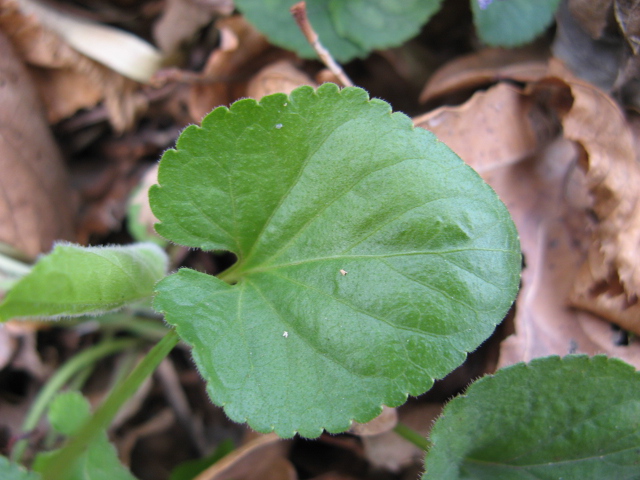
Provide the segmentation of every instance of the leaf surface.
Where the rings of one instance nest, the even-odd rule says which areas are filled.
[[[166,152],[160,164],[159,185],[151,188],[150,199],[160,234],[177,243],[206,250],[227,250],[237,255],[238,262],[218,278],[185,268],[159,282],[154,305],[192,347],[196,363],[207,381],[210,396],[235,421],[247,421],[257,431],[275,430],[280,436],[318,436],[324,428],[331,432],[346,431],[352,419],[364,423],[379,414],[382,404],[395,406],[430,389],[434,378],[441,378],[463,362],[465,355],[489,336],[511,305],[519,285],[520,253],[516,231],[505,207],[490,188],[449,149],[426,130],[414,129],[409,117],[392,112],[387,103],[370,99],[364,90],[326,84],[317,89],[302,87],[291,93],[266,96],[259,104],[249,99],[213,111],[200,126],[187,127],[175,149]]]
[[[432,447],[426,457],[426,472],[422,480],[495,480],[549,479],[570,478],[590,480],[609,478],[628,480],[637,478],[640,461],[640,374],[631,366],[619,360],[601,355],[590,358],[582,354],[562,358],[554,356],[535,359],[529,364],[520,363],[500,370],[494,375],[482,378],[470,386],[464,395],[453,399],[446,407],[431,431]]]
[[[309,20],[318,34],[321,42],[338,61],[347,61],[356,57],[364,57],[373,49],[399,45],[418,33],[420,27],[440,8],[441,0],[404,0],[400,3],[396,0],[308,0],[306,3]],[[315,57],[315,52],[303,36],[289,12],[289,8],[295,4],[298,0],[236,0],[236,4],[247,19],[268,36],[274,44],[293,50],[303,57]]]
[[[483,9],[476,0],[471,0],[471,6],[478,35],[484,43],[491,46],[514,47],[530,42],[543,33],[545,29],[551,25],[560,0],[501,0],[493,1]]]
[[[151,296],[155,283],[163,277],[167,268],[167,256],[158,246],[151,244],[137,244],[129,246],[94,247],[84,247],[68,244],[58,244],[51,253],[41,258],[29,273],[13,286],[0,307],[0,320],[5,321],[12,318],[40,316],[44,317],[73,316],[85,314],[95,314],[115,309],[127,304],[142,300]]]

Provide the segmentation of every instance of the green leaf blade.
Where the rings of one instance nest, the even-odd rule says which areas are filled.
[[[421,27],[439,10],[442,0],[405,0],[401,2],[394,0],[306,0],[308,19],[318,34],[321,42],[337,60],[345,62],[357,57],[364,57],[370,52],[375,49],[397,46],[416,35]],[[246,18],[269,37],[270,41],[279,46],[293,50],[302,57],[313,58],[316,54],[300,31],[288,11],[298,0],[237,0],[236,4]]]
[[[464,395],[451,401],[435,424],[431,434],[433,446],[427,456],[424,480],[493,479],[498,478],[506,480],[528,478],[544,479],[567,478],[595,479],[607,478],[636,479],[640,465],[640,375],[630,366],[619,360],[598,356],[591,358],[576,355],[563,358],[549,357],[534,360],[529,364],[518,364],[501,370],[472,384]]]
[[[165,275],[168,263],[166,255],[157,245],[148,243],[125,246],[99,247],[84,247],[68,244],[58,244],[51,253],[42,257],[29,273],[13,286],[0,306],[0,320],[5,321],[11,318],[76,316],[86,314],[96,314],[115,309],[151,297],[155,283]]]
[[[160,282],[154,305],[194,349],[193,356],[208,384],[211,397],[236,421],[248,421],[253,428],[287,437],[297,432],[314,438],[324,429],[334,432],[346,430],[351,420],[365,422],[379,413],[382,404],[394,406],[429,389],[435,378],[441,378],[463,362],[466,355],[488,337],[507,311],[518,289],[520,253],[516,231],[506,210],[493,191],[451,151],[426,130],[414,129],[410,119],[356,88],[341,89],[329,84],[316,90],[303,86],[288,97],[276,94],[259,103],[248,100],[205,119],[196,144],[173,152],[168,158],[174,175],[164,172],[164,158],[160,166],[160,184],[150,202],[160,228],[173,241],[207,249],[210,245],[205,225],[191,237],[181,236],[185,228],[172,222],[180,216],[179,207],[171,204],[172,191],[218,213],[210,223],[223,223],[238,236],[224,245],[238,256],[238,262],[218,278],[184,269]],[[217,192],[208,194],[208,182],[219,171],[230,180],[225,188],[233,202],[216,203]],[[236,147],[219,154],[220,141]],[[202,153],[206,148],[208,144],[211,161]],[[210,239],[220,234],[214,227]]]
[[[477,32],[481,40],[486,44],[491,46],[516,47],[532,41],[544,32],[552,23],[560,0],[496,0],[492,2],[484,9],[480,8],[478,0],[471,0],[472,11]]]

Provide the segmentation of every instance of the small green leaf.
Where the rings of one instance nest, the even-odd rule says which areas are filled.
[[[365,57],[372,49],[396,46],[416,35],[423,24],[438,11],[442,0],[307,0],[306,4],[309,19],[324,45],[338,61],[347,61],[357,57]],[[248,20],[267,35],[274,44],[293,50],[303,57],[315,57],[315,53],[300,31],[288,10],[299,0],[236,0],[236,4]]]
[[[540,35],[551,25],[560,0],[495,0],[488,5],[484,9],[480,7],[478,0],[471,0],[472,10],[477,31],[479,36],[484,43],[491,46],[514,47],[530,42]]]
[[[85,451],[75,462],[66,480],[135,480],[134,476],[120,463],[115,447],[108,441],[107,434],[103,430],[98,437],[87,446]],[[88,402],[79,392],[65,392],[57,396],[52,402],[49,413],[49,420],[55,430],[66,435],[74,434],[90,416],[90,407]],[[45,475],[50,470],[49,466],[60,450],[37,454],[32,469]]]
[[[51,253],[42,257],[29,273],[13,286],[0,307],[0,320],[4,321],[17,317],[53,317],[100,313],[148,298],[152,295],[155,283],[163,277],[167,268],[167,256],[158,246],[151,244],[135,244],[130,246],[84,247],[67,244],[58,244]]]
[[[36,473],[32,472],[28,472],[25,468],[20,465],[11,462],[6,457],[0,456],[0,479],[5,480],[40,480],[41,476]]]
[[[431,435],[433,446],[427,455],[424,480],[484,480],[563,479],[597,480],[606,479],[629,480],[640,478],[640,374],[631,366],[619,360],[605,357],[568,356],[563,359],[556,357],[537,358],[529,364],[519,364],[499,370],[495,375],[482,378],[470,386],[464,396],[457,397],[448,404],[434,426]]]
[[[205,470],[233,451],[235,448],[233,441],[228,439],[219,444],[215,451],[206,457],[196,459],[183,462],[172,470],[169,480],[192,480]]]
[[[154,305],[191,346],[200,372],[207,381],[210,396],[234,421],[247,421],[256,431],[275,431],[286,438],[297,431],[308,437],[318,436],[324,428],[331,432],[346,431],[352,419],[365,423],[380,413],[382,404],[397,406],[409,395],[419,395],[464,361],[466,354],[487,338],[509,309],[518,288],[521,257],[515,228],[504,205],[480,177],[429,131],[414,128],[410,119],[379,100],[370,100],[365,90],[325,84],[318,89],[303,86],[290,94],[267,95],[259,104],[249,98],[215,110],[204,119],[202,127],[189,126],[178,139],[177,150],[167,150],[160,164],[159,184],[150,190],[151,207],[159,221],[157,232],[177,243],[206,250],[226,250],[237,254],[238,262],[218,278],[185,268],[159,282]]]

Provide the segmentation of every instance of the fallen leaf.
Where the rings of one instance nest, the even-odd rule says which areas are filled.
[[[44,111],[28,74],[14,52],[7,38],[0,31],[0,56],[3,60],[0,69],[0,101],[2,116],[0,120],[0,170],[3,174],[0,178],[0,241],[10,245],[32,259],[41,253],[49,250],[55,240],[74,240],[75,207],[74,200],[70,194],[67,174],[63,160],[44,117]]]
[[[270,47],[265,37],[256,30],[240,16],[235,16],[219,20],[216,25],[220,31],[220,47],[212,52],[202,73],[205,80],[200,84],[195,84],[191,86],[189,101],[189,111],[194,121],[198,122],[215,107],[222,105],[227,105],[244,95],[246,91],[246,86],[249,76],[247,70],[255,72],[261,66],[256,61],[257,57],[264,58],[266,52]]]
[[[230,16],[234,9],[233,0],[168,0],[160,18],[154,25],[153,34],[157,44],[165,53],[170,54],[178,50],[180,46],[195,35],[197,31],[212,21],[216,15]]]
[[[294,468],[284,456],[290,445],[290,441],[283,441],[274,433],[266,435],[262,435],[258,437],[227,455],[197,476],[194,480],[297,480],[297,475]]]
[[[557,61],[550,66],[550,74],[562,81],[569,90],[571,105],[568,110],[560,109],[565,137],[576,142],[581,146],[579,164],[585,170],[588,189],[593,198],[593,211],[597,219],[587,259],[580,271],[570,299],[574,305],[602,316],[626,329],[640,334],[640,305],[637,300],[640,293],[640,262],[637,249],[640,245],[640,199],[637,187],[640,183],[640,171],[633,134],[623,112],[611,97],[593,85],[575,78]]]
[[[138,83],[125,77],[78,52],[57,34],[43,26],[36,16],[24,14],[20,0],[0,0],[0,27],[10,39],[19,55],[32,71],[34,80],[47,109],[47,116],[50,123],[55,123],[70,116],[80,109],[93,107],[103,99],[108,112],[110,122],[116,131],[121,132],[130,127],[139,112],[147,106],[144,98],[135,94],[138,88]]]
[[[439,139],[449,146],[466,162],[481,172],[497,168],[503,168],[532,154],[539,148],[539,143],[544,139],[538,139],[536,132],[529,123],[522,121],[529,113],[524,105],[525,99],[518,90],[504,83],[500,83],[486,92],[478,92],[468,101],[460,107],[442,107],[414,119],[414,125],[433,131]]]
[[[284,93],[289,94],[296,88],[303,85],[312,85],[314,88],[318,86],[310,77],[295,67],[292,62],[286,60],[282,60],[266,66],[262,69],[252,78],[247,86],[247,96],[259,100],[264,96],[275,93]]]
[[[420,95],[420,102],[425,103],[439,97],[492,84],[502,79],[508,78],[520,81],[531,81],[540,78],[546,74],[547,68],[548,51],[535,46],[514,49],[488,48],[463,56],[458,57],[441,68],[430,78]]]

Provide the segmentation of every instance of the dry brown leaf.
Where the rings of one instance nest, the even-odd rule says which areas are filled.
[[[535,80],[542,77],[546,73],[548,54],[546,50],[535,47],[528,47],[520,49],[511,49],[489,48],[464,56],[458,57],[441,68],[430,78],[420,95],[420,102],[424,103],[438,97],[491,84],[505,78],[513,79],[525,82]]]
[[[571,105],[568,110],[560,109],[565,137],[576,142],[581,146],[580,165],[585,170],[588,189],[593,198],[592,207],[597,219],[587,259],[580,272],[570,299],[574,305],[593,312],[618,324],[624,328],[640,334],[640,260],[638,253],[640,246],[640,198],[638,190],[640,183],[640,171],[633,134],[623,113],[613,99],[593,85],[575,78],[558,62],[553,62],[549,73],[562,81],[569,90]]]
[[[354,422],[348,432],[360,436],[369,436],[378,435],[393,430],[398,421],[398,416],[396,408],[392,408],[384,405],[381,414],[372,420],[366,423],[362,423]]]
[[[0,69],[0,101],[2,116],[0,120],[0,191],[0,242],[6,243],[19,250],[32,259],[41,253],[49,250],[55,240],[74,240],[75,207],[69,191],[69,183],[63,160],[44,117],[44,111],[28,74],[14,52],[7,38],[0,31],[0,57],[2,61]]]
[[[529,114],[523,106],[523,97],[516,89],[506,84],[499,84],[485,92],[476,93],[467,103],[455,108],[443,107],[414,119],[415,125],[435,132],[440,140],[451,147],[463,159],[481,173],[490,169],[501,168],[525,158],[537,150],[539,143],[535,130],[526,122],[522,122],[522,116]]]
[[[290,446],[290,442],[281,440],[275,433],[266,435],[261,435],[248,443],[232,452],[198,475],[194,480],[297,480],[297,475],[294,468],[284,456]]]
[[[0,29],[6,33],[15,47],[19,55],[33,70],[37,88],[46,105],[49,122],[54,123],[68,117],[80,109],[93,107],[103,99],[109,113],[110,121],[116,131],[123,131],[131,126],[136,116],[145,106],[143,98],[135,95],[138,84],[79,53],[72,48],[57,35],[43,27],[34,16],[24,15],[17,0],[0,0]]]
[[[597,39],[601,37],[606,29],[613,5],[613,0],[568,0],[568,6],[571,13],[581,25],[584,30],[590,34],[592,38]]]
[[[502,343],[499,367],[541,356],[579,352],[589,354],[604,353],[622,358],[640,367],[640,343],[624,347],[617,345],[617,337],[609,324],[587,313],[568,307],[568,298],[579,267],[583,263],[590,240],[588,229],[591,224],[587,211],[590,204],[585,179],[577,166],[574,145],[567,141],[560,141],[534,155],[528,155],[535,139],[544,139],[553,129],[539,119],[533,100],[511,87],[497,85],[485,93],[477,94],[466,104],[459,107],[439,109],[419,119],[421,125],[427,125],[491,185],[508,207],[518,229],[526,264],[522,276],[522,288],[516,303],[515,333]],[[491,146],[502,144],[516,146],[513,150],[502,151]],[[514,142],[512,138],[523,138],[525,142]],[[505,114],[505,119],[492,118]],[[492,108],[492,102],[501,108]]]
[[[216,24],[220,31],[221,41],[219,48],[212,53],[209,58],[203,72],[203,77],[211,79],[208,83],[196,84],[191,87],[189,102],[189,112],[195,122],[200,122],[202,118],[214,108],[221,105],[227,105],[244,95],[248,78],[241,78],[247,74],[247,68],[255,70],[261,66],[256,66],[258,57],[263,58],[269,44],[264,36],[257,31],[240,15],[219,20]]]
[[[234,9],[233,0],[168,0],[161,17],[154,26],[153,32],[157,45],[165,52],[169,54],[174,52],[185,42],[192,38],[199,29],[206,25],[217,15],[230,15]]]
[[[285,60],[281,60],[265,67],[261,70],[252,78],[247,87],[247,96],[258,100],[264,96],[275,93],[284,93],[288,94],[296,88],[303,85],[310,85],[317,88],[317,84],[307,75],[295,67],[292,62]]]

